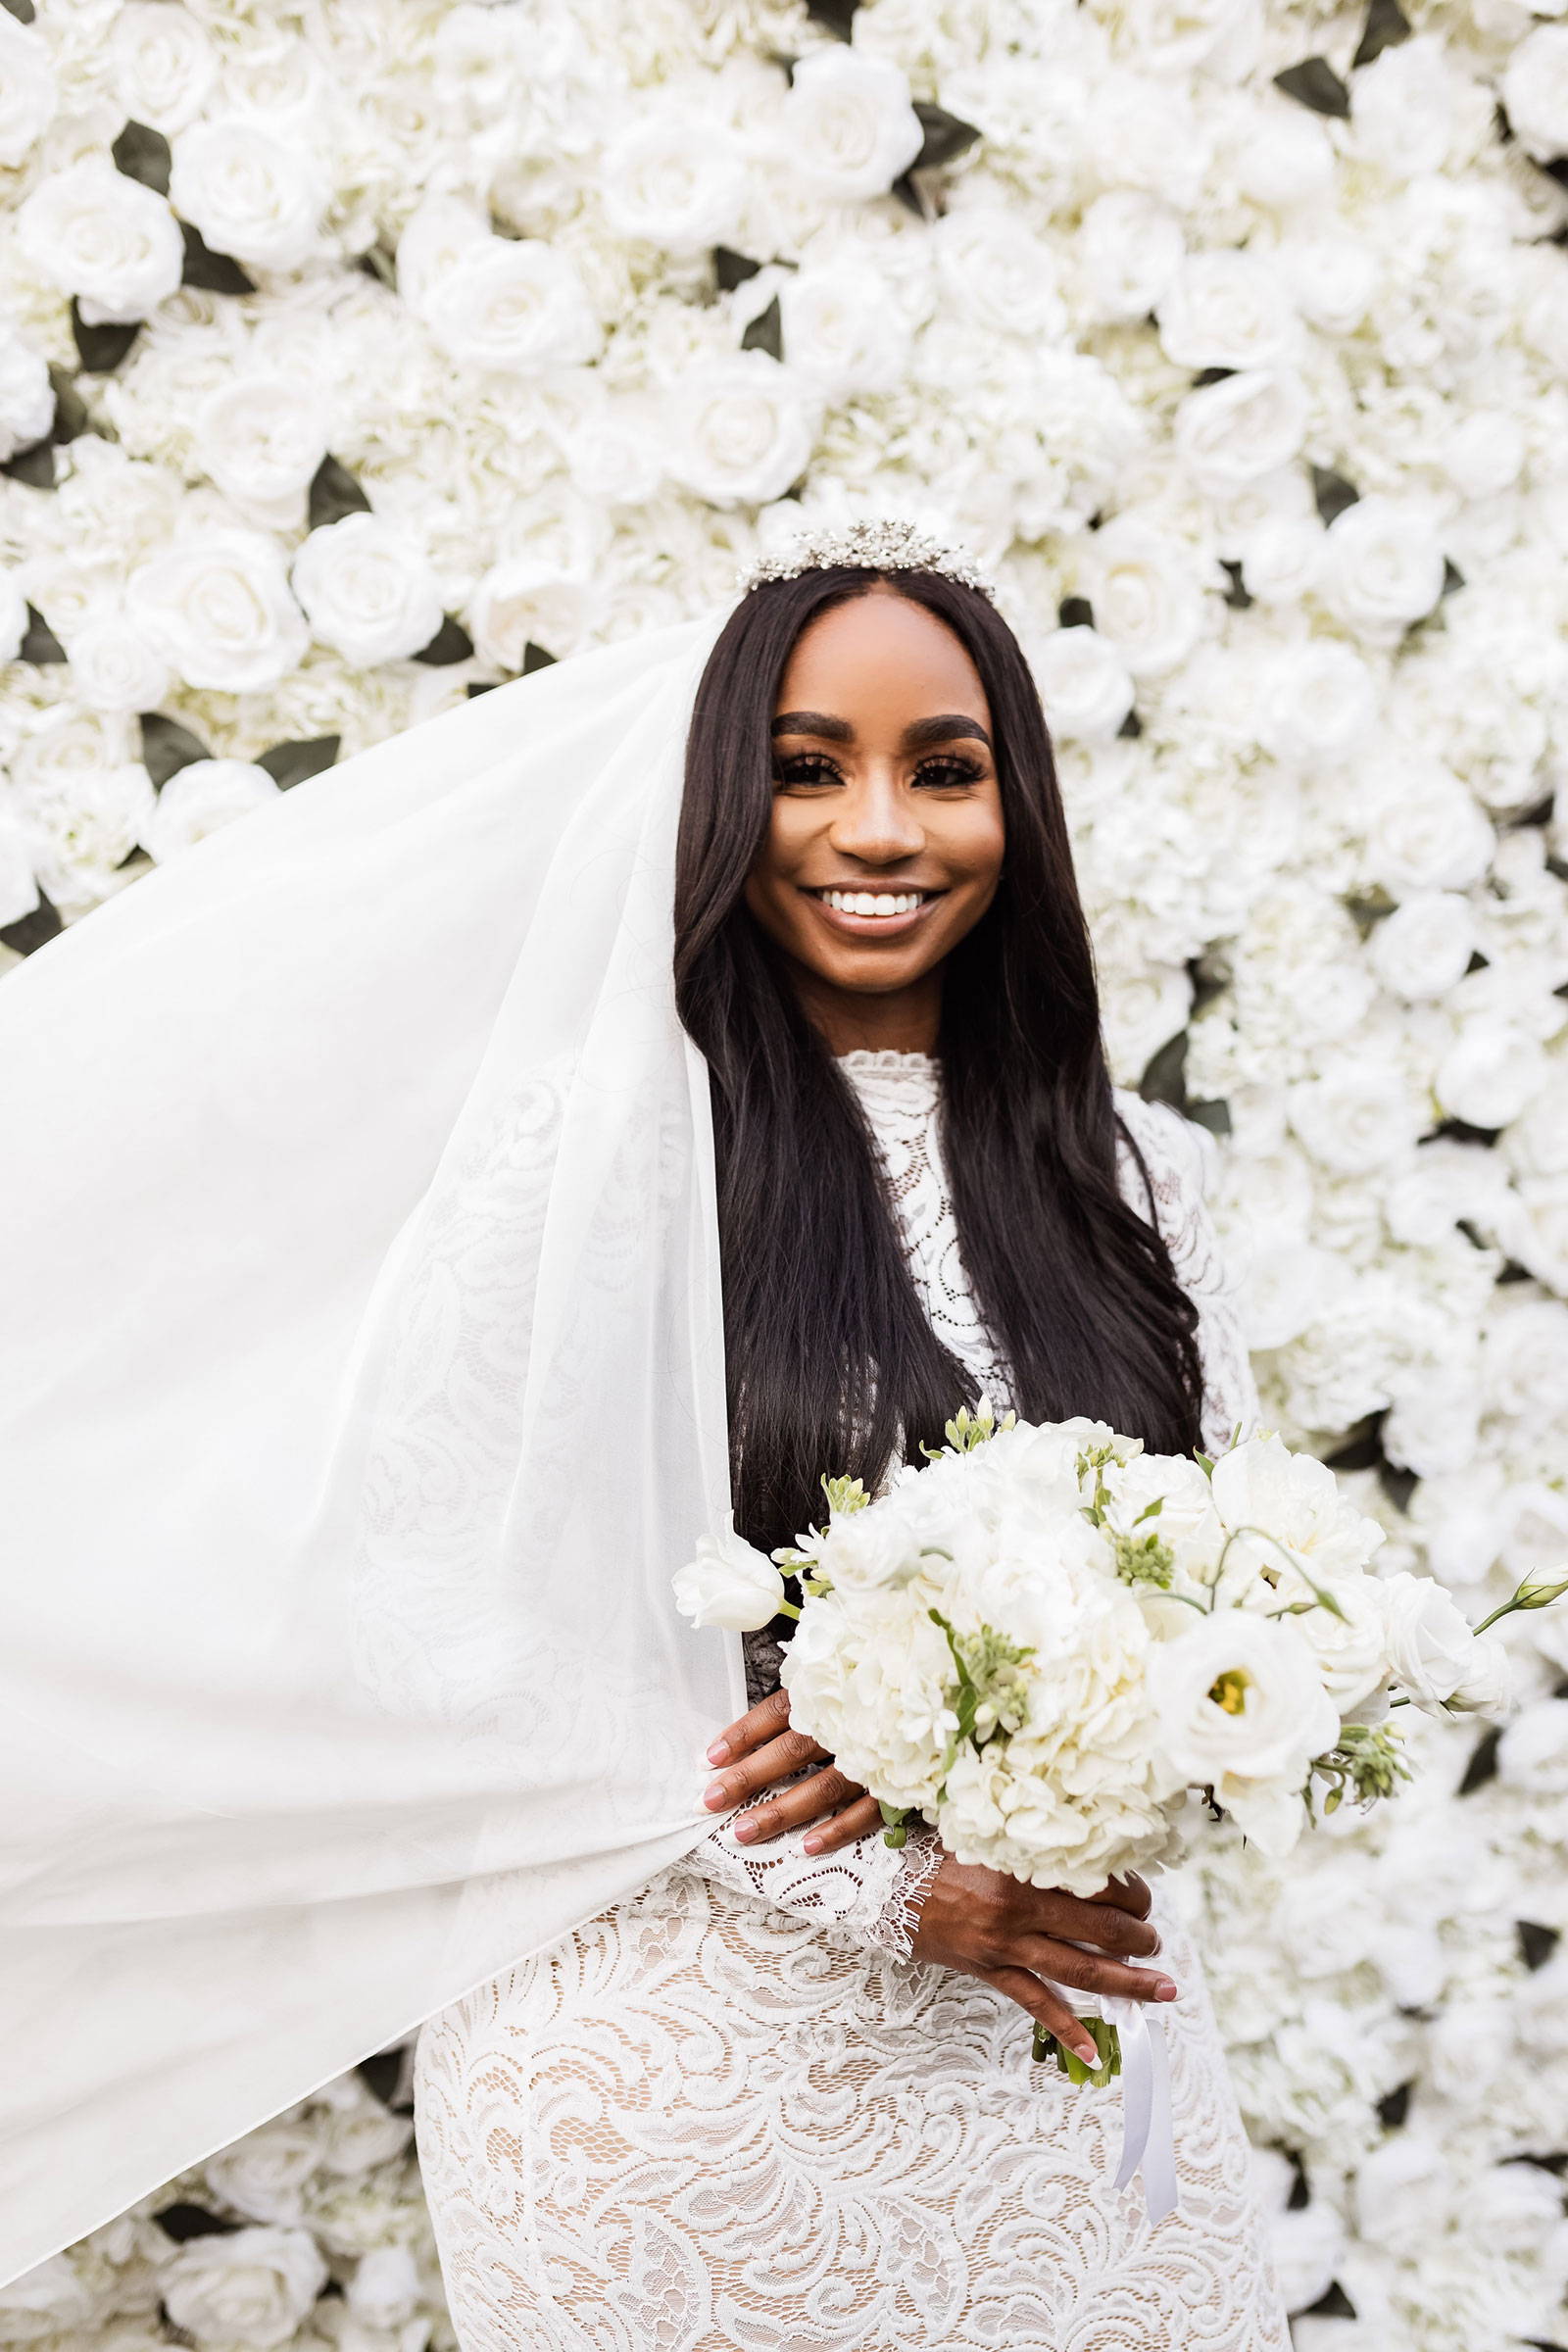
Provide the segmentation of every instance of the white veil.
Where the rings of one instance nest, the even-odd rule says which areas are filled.
[[[721,1325],[706,1070],[675,1020],[670,970],[673,852],[685,730],[714,618],[550,667],[351,760],[142,879],[0,985],[0,1096],[11,1125],[0,1166],[0,1545],[5,1553],[0,1687],[0,2278],[11,2278],[637,1885],[703,1836],[701,1749],[744,1704],[736,1642],[687,1630],[671,1605],[669,1571],[729,1506]]]

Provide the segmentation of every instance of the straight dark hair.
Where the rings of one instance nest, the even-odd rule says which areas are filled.
[[[1118,1122],[1102,1047],[1094,967],[1043,709],[1017,639],[985,596],[940,573],[828,567],[758,586],[740,602],[714,646],[699,688],[688,741],[675,893],[675,973],[680,1018],[709,1062],[714,1122],[735,1515],[742,1534],[769,1549],[822,1516],[821,1475],[851,1473],[873,1485],[900,1445],[910,1459],[977,1391],[973,1378],[933,1334],[906,1264],[877,1153],[854,1092],[800,1004],[782,957],[744,906],[743,885],[769,829],[774,786],[770,724],[790,651],[810,620],[882,582],[948,625],[973,660],[990,707],[1006,840],[1002,881],[991,908],[947,959],[941,1012],[942,1143],[963,1264],[1023,1417],[1099,1417],[1161,1451],[1199,1445],[1201,1389],[1194,1311],[1155,1228],[1123,1201],[1116,1175]]]

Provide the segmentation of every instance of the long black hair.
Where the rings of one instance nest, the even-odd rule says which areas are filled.
[[[976,1392],[973,1378],[933,1334],[906,1264],[875,1149],[853,1090],[800,1005],[781,956],[742,903],[746,877],[769,830],[773,793],[770,724],[789,654],[807,623],[881,582],[945,622],[971,656],[990,706],[1005,834],[1004,872],[993,906],[950,956],[944,973],[940,1035],[943,1152],[964,1267],[1022,1416],[1036,1420],[1094,1415],[1164,1451],[1198,1445],[1201,1391],[1193,1310],[1155,1229],[1123,1201],[1116,1175],[1117,1119],[1102,1046],[1093,962],[1044,715],[1030,670],[1013,634],[986,597],[941,573],[823,567],[754,588],[731,614],[703,672],[690,731],[677,858],[675,973],[680,1018],[709,1062],[715,1136],[735,1514],[741,1533],[769,1549],[821,1516],[823,1473],[877,1478],[901,1441],[910,1459]]]

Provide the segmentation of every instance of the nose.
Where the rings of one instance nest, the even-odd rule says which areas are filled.
[[[831,845],[839,854],[870,866],[888,865],[916,857],[924,847],[925,835],[919,816],[891,771],[862,773],[837,803],[829,834]]]

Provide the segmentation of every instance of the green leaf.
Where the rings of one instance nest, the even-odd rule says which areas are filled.
[[[558,659],[546,649],[529,639],[525,645],[521,675],[527,676],[546,666],[553,665]]]
[[[502,681],[494,680],[480,680],[466,683],[466,692],[467,699],[475,699],[484,694],[495,690]]]
[[[64,647],[37,610],[29,602],[27,606],[28,621],[17,658],[36,665],[65,662],[68,658]]]
[[[1403,42],[1410,37],[1412,28],[1397,0],[1370,0],[1361,37],[1351,62],[1352,70],[1370,64],[1386,49]]]
[[[82,369],[92,373],[109,373],[118,368],[130,350],[141,330],[141,322],[91,324],[83,320],[77,299],[73,297],[71,307],[73,331]]]
[[[976,144],[983,137],[979,127],[929,102],[914,101],[914,111],[924,130],[924,141],[909,170],[916,172],[939,169],[951,164]]]
[[[1311,468],[1314,497],[1320,517],[1325,524],[1331,523],[1349,507],[1358,502],[1359,492],[1347,478],[1332,469],[1313,465]]]
[[[33,23],[35,19],[35,8],[32,0],[0,0],[0,2],[16,20],[25,24]]]
[[[318,738],[279,742],[260,755],[257,761],[283,791],[328,769],[337,760],[341,737],[334,733]]]
[[[1139,1083],[1139,1093],[1144,1101],[1165,1103],[1181,1111],[1186,1103],[1185,1067],[1189,1043],[1188,1032],[1184,1029],[1157,1051],[1147,1066]]]
[[[743,350],[760,350],[777,361],[783,360],[783,341],[779,298],[774,297],[762,311],[749,322],[742,336],[741,346]]]
[[[411,657],[416,661],[432,666],[449,665],[471,658],[474,651],[472,640],[461,623],[453,615],[444,615],[441,625],[428,644]]]
[[[1515,1922],[1520,1954],[1526,1968],[1533,1973],[1542,1968],[1551,1957],[1561,1938],[1561,1931],[1550,1926],[1525,1920]]]
[[[30,446],[0,465],[0,472],[30,487],[52,491],[58,484],[53,444],[46,438]]]
[[[911,169],[903,173],[892,184],[890,193],[916,219],[925,223],[936,217],[936,209],[915,179]]]
[[[88,415],[85,404],[70,372],[60,366],[50,365],[50,374],[56,397],[55,415],[48,438],[56,444],[65,444],[77,437],[88,427]]]
[[[1350,112],[1349,93],[1345,83],[1326,59],[1315,55],[1273,76],[1275,84],[1285,94],[1314,112],[1336,119],[1348,119]]]
[[[14,952],[24,956],[31,954],[61,932],[64,927],[60,914],[46,895],[40,889],[38,906],[16,921],[0,928],[0,941]]]
[[[228,295],[240,295],[255,291],[255,282],[237,261],[209,247],[196,228],[188,222],[180,222],[185,251],[181,283],[200,290]]]
[[[807,15],[838,38],[847,42],[853,38],[853,21],[860,0],[807,0]]]
[[[1069,596],[1059,602],[1057,618],[1059,627],[1063,629],[1081,626],[1094,627],[1094,614],[1092,603],[1086,598],[1079,596]]]
[[[310,485],[308,503],[308,527],[312,530],[327,526],[355,513],[370,512],[370,501],[359,482],[342,464],[329,454],[322,459]]]
[[[360,255],[355,266],[361,271],[388,288],[395,290],[397,282],[395,255],[380,243],[376,243]]]
[[[1449,558],[1446,557],[1444,575],[1440,596],[1440,601],[1446,598],[1466,585],[1465,576]]]
[[[169,140],[157,129],[133,120],[128,120],[111,146],[111,156],[120,172],[165,196],[169,193],[172,165],[172,153]]]
[[[723,245],[713,248],[712,257],[716,286],[720,292],[730,292],[760,272],[763,264]]]
[[[170,777],[185,766],[213,757],[207,745],[176,720],[159,711],[141,712],[139,719],[144,763],[155,786],[161,789]]]

